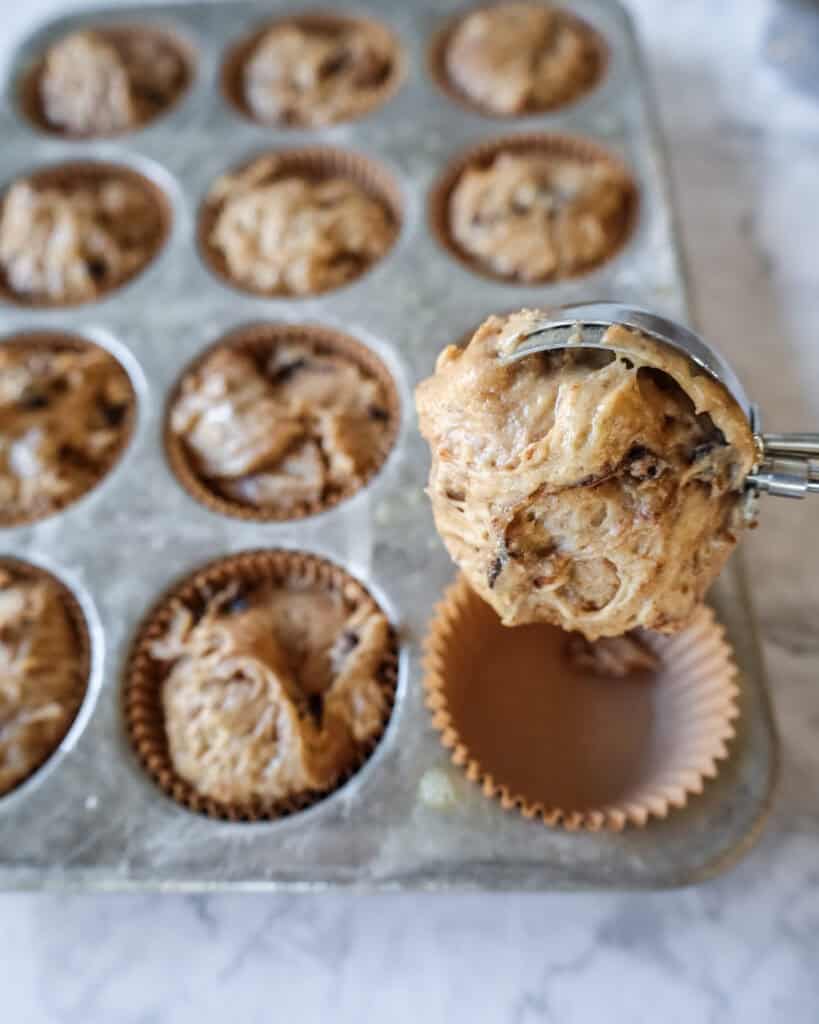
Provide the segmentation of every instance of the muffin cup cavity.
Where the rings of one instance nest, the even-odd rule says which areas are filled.
[[[257,323],[235,329],[212,345],[184,370],[171,395],[165,415],[164,438],[168,460],[177,478],[190,495],[214,512],[239,519],[268,522],[297,520],[333,508],[368,485],[381,470],[395,443],[400,425],[400,400],[394,379],[380,358],[364,344],[341,332],[323,326],[268,323]],[[363,480],[351,479],[347,486],[328,495],[321,500],[300,502],[290,511],[232,500],[217,492],[199,472],[183,438],[171,428],[171,416],[185,377],[198,369],[219,350],[231,350],[258,357],[267,355],[281,344],[305,345],[317,355],[341,356],[379,382],[382,387],[386,403],[384,426],[376,464]]]
[[[630,239],[637,222],[639,211],[639,189],[633,174],[623,161],[595,141],[583,137],[550,133],[523,133],[503,136],[477,145],[452,159],[432,187],[428,202],[428,220],[433,234],[446,251],[473,272],[496,281],[530,287],[540,287],[586,275],[614,258]],[[605,164],[619,172],[626,184],[626,203],[612,242],[604,256],[569,273],[556,275],[539,280],[523,280],[516,276],[501,274],[464,248],[454,236],[451,227],[450,202],[454,191],[468,169],[486,169],[502,153],[523,156],[538,155],[572,161],[582,165]]]
[[[271,129],[317,130],[312,126],[299,123],[272,122],[259,117],[252,109],[245,94],[244,79],[245,68],[265,34],[272,29],[289,26],[309,32],[331,33],[359,26],[375,26],[384,32],[385,26],[368,18],[326,11],[316,11],[289,15],[267,20],[230,47],[227,51],[221,66],[220,82],[223,95],[231,107],[246,118]],[[336,119],[333,124],[348,123],[366,117],[389,101],[399,89],[405,73],[405,59],[400,43],[390,31],[393,53],[392,65],[386,78],[371,89],[367,106],[353,116]]]
[[[549,104],[531,107],[517,113],[504,113],[493,109],[467,94],[452,78],[448,70],[446,61],[448,49],[457,31],[466,18],[479,11],[488,11],[502,5],[503,0],[499,2],[479,4],[448,19],[434,36],[428,50],[428,65],[430,73],[437,85],[449,98],[463,107],[486,117],[501,120],[536,117],[562,110],[579,102],[597,89],[606,75],[610,59],[609,48],[603,36],[587,22],[571,12],[561,8],[560,13],[564,20],[583,34],[591,45],[594,53],[594,69],[588,80],[580,85],[571,95]]]
[[[210,269],[225,282],[239,291],[270,298],[302,299],[348,287],[357,282],[388,256],[398,237],[403,219],[403,200],[397,183],[389,172],[374,161],[355,152],[322,146],[293,149],[261,151],[239,165],[225,170],[225,174],[233,175],[242,172],[261,158],[276,158],[276,170],[271,182],[292,177],[318,182],[333,178],[345,179],[360,187],[364,193],[381,205],[388,215],[393,231],[389,246],[383,253],[342,284],[328,288],[304,293],[294,293],[282,288],[270,290],[256,287],[236,279],[231,272],[224,254],[211,242],[211,235],[225,202],[224,198],[212,198],[213,182],[200,207],[197,233],[200,252]]]
[[[345,785],[365,764],[381,741],[394,705],[398,675],[398,644],[395,633],[391,631],[391,645],[380,666],[378,677],[386,699],[386,712],[380,733],[358,747],[356,760],[331,789],[325,791],[304,793],[269,803],[256,800],[240,803],[226,803],[202,794],[176,772],[170,753],[164,723],[161,690],[168,671],[151,654],[151,644],[165,632],[172,615],[174,602],[180,601],[195,610],[204,609],[210,595],[234,581],[250,585],[271,581],[282,585],[305,584],[340,595],[351,612],[362,606],[380,608],[366,588],[339,566],[321,557],[300,551],[276,549],[253,551],[218,559],[195,572],[167,591],[145,618],[137,634],[126,668],[123,692],[123,710],[126,729],[134,750],[145,772],[166,795],[190,811],[220,820],[239,822],[272,821],[301,811],[325,799]]]
[[[79,353],[91,350],[99,350],[109,357],[118,369],[129,393],[128,402],[118,426],[119,434],[117,441],[108,454],[102,474],[89,486],[78,492],[62,496],[41,510],[32,510],[27,513],[0,507],[0,528],[21,526],[55,516],[86,496],[98,486],[119,463],[133,436],[137,415],[138,401],[131,376],[122,364],[110,350],[79,335],[57,331],[37,330],[16,333],[0,339],[0,350]]]
[[[77,160],[51,165],[24,173],[5,183],[0,194],[0,210],[10,188],[15,184],[24,182],[36,189],[54,188],[68,191],[77,187],[99,185],[113,180],[129,184],[141,190],[150,200],[157,214],[158,229],[144,260],[130,271],[108,285],[99,288],[93,296],[51,298],[43,295],[31,295],[14,290],[9,283],[6,272],[0,266],[0,299],[21,307],[36,308],[66,308],[92,304],[100,301],[141,276],[158,257],[170,236],[173,224],[173,211],[171,202],[161,187],[146,175],[124,164],[93,160]]]
[[[51,122],[46,116],[41,93],[41,83],[45,68],[46,55],[42,54],[21,75],[18,85],[18,102],[20,111],[27,120],[41,131],[68,139],[116,138],[141,130],[173,111],[189,92],[196,74],[197,59],[193,47],[172,30],[152,25],[120,24],[92,25],[85,26],[84,31],[92,32],[104,41],[114,46],[138,38],[154,41],[174,51],[180,60],[183,70],[183,78],[177,91],[169,103],[152,116],[137,123],[118,130],[78,132]]]
[[[37,773],[54,758],[80,715],[88,697],[92,663],[91,638],[87,620],[79,601],[69,587],[57,576],[38,565],[15,557],[0,555],[0,570],[5,570],[18,579],[31,582],[46,581],[57,590],[60,600],[66,611],[76,645],[76,654],[79,674],[83,681],[83,690],[74,713],[67,722],[60,738],[50,751],[33,766],[25,777],[5,793],[0,793],[0,807],[6,797],[10,797],[34,778]]]
[[[550,625],[504,627],[491,609],[459,578],[446,592],[434,615],[426,644],[424,691],[434,726],[453,763],[490,798],[528,818],[571,830],[620,831],[628,826],[641,827],[686,805],[717,773],[720,762],[727,758],[738,712],[737,670],[723,631],[708,608],[702,606],[688,628],[671,638],[646,633],[643,638],[659,659],[659,668],[624,679],[592,676],[572,665],[565,653],[568,634]]]

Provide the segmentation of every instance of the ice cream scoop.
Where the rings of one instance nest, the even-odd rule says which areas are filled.
[[[428,488],[439,535],[474,590],[493,606],[506,625],[547,621],[593,640],[642,627],[672,634],[686,626],[758,508],[758,493],[802,494],[817,487],[816,465],[809,456],[814,438],[779,438],[758,434],[758,416],[729,365],[697,336],[650,313],[612,304],[596,304],[553,311],[524,310],[506,317],[489,317],[466,346],[450,346],[439,355],[434,375],[417,387],[416,398],[421,432],[430,444],[432,463]]]
[[[759,408],[750,401],[731,365],[698,335],[683,325],[645,310],[612,302],[600,302],[562,307],[550,318],[532,325],[515,338],[500,359],[506,365],[540,352],[551,352],[566,348],[602,348],[628,355],[628,349],[601,342],[610,326],[618,325],[640,331],[655,341],[681,352],[700,368],[726,387],[748,418],[759,453],[758,463],[746,478],[746,487],[752,491],[793,498],[803,498],[809,493],[819,493],[819,433],[761,433]]]

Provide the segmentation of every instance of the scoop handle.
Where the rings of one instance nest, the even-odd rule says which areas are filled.
[[[747,483],[760,492],[782,497],[803,498],[810,493],[819,493],[819,434],[812,433],[764,434],[755,435],[761,454],[760,463],[747,478]]]

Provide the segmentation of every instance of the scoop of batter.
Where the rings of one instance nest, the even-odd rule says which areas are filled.
[[[31,579],[0,565],[0,795],[5,794],[34,772],[59,744],[77,713],[85,691],[86,679],[77,637],[58,586],[46,577]]]
[[[510,115],[547,109],[568,102],[593,84],[599,69],[599,55],[592,33],[560,11],[542,3],[507,3],[472,13],[460,22],[446,50],[445,61],[448,75],[466,96],[494,113]]]
[[[48,50],[39,83],[43,112],[48,123],[72,133],[84,135],[107,134],[133,128],[150,120],[173,103],[186,84],[187,74],[185,62],[174,45],[156,33],[145,33],[135,30],[112,33],[80,31],[67,35]]]
[[[208,241],[224,258],[229,275],[239,284],[256,291],[304,295],[333,289],[360,275],[392,245],[396,227],[387,208],[352,180],[339,177],[313,181],[294,175],[280,176],[278,159],[263,156],[238,173],[221,178],[212,189],[208,200],[218,211]]]
[[[171,413],[171,429],[181,438],[198,473],[215,491],[230,499],[287,514],[301,504],[325,502],[337,494],[359,485],[377,468],[384,454],[384,430],[389,418],[383,385],[342,354],[318,353],[306,345],[286,344],[273,346],[269,355],[257,358],[236,349],[220,348],[182,381],[181,394]]]
[[[3,200],[0,215],[0,266],[8,288],[19,296],[30,301],[70,302],[89,301],[126,280],[144,266],[154,253],[162,233],[161,215],[154,197],[146,188],[129,179],[120,179],[113,173],[98,180],[83,179],[73,183],[41,187],[23,179],[13,184]]]
[[[741,497],[744,479],[755,461],[754,441],[745,417],[728,393],[708,375],[697,375],[688,360],[634,332],[614,325],[602,340],[633,350],[634,358],[569,350],[530,357],[504,368],[498,360],[543,313],[527,311],[505,318],[489,317],[464,349],[449,345],[440,355],[434,376],[418,386],[416,397],[421,431],[433,452],[429,488],[438,532],[475,590],[494,607],[506,625],[546,621],[591,638],[620,635],[638,626],[669,633],[683,628],[735,545],[743,521]]]
[[[525,281],[537,281],[565,277],[590,267],[609,256],[620,243],[627,219],[633,189],[623,171],[608,161],[587,162],[546,153],[524,153],[500,152],[487,167],[468,167],[455,185],[449,200],[450,233],[463,250],[495,273]]]
[[[199,620],[180,602],[164,637],[152,644],[153,658],[171,665],[161,690],[170,755],[177,771],[200,792],[223,802],[272,801],[330,788],[354,766],[365,745],[379,734],[389,709],[379,673],[390,646],[389,625],[374,603],[364,604],[351,613],[338,595],[306,584],[277,587],[269,583],[244,588],[237,582],[214,596]]]
[[[0,345],[0,525],[39,518],[59,509],[84,494],[106,474],[121,449],[134,396],[128,376],[118,362],[105,350],[91,345],[79,348],[10,342]]]
[[[286,24],[278,25],[268,30],[257,43],[244,69],[244,88],[246,100],[253,114],[262,121],[309,126],[317,126],[355,118],[366,112],[378,101],[380,90],[392,71],[396,59],[395,46],[388,32],[373,22],[352,23],[318,28]]]

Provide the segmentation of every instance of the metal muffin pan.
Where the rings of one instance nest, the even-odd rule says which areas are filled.
[[[17,54],[0,118],[0,184],[45,163],[82,158],[111,160],[136,167],[162,185],[175,211],[171,236],[157,259],[138,278],[94,304],[62,310],[0,305],[0,337],[33,327],[74,331],[111,348],[131,374],[140,405],[133,440],[112,473],[93,492],[53,519],[0,532],[0,551],[47,566],[71,587],[86,611],[93,642],[94,671],[87,700],[58,757],[0,803],[0,886],[196,889],[358,886],[564,889],[653,888],[687,884],[719,872],[753,843],[768,809],[776,765],[776,743],[742,565],[736,556],[711,595],[741,664],[742,716],[730,759],[701,795],[666,820],[619,834],[566,833],[504,811],[451,766],[423,708],[421,651],[428,618],[454,570],[433,526],[425,494],[428,454],[415,426],[411,388],[431,371],[437,353],[492,311],[597,298],[627,300],[685,319],[686,290],[657,124],[631,24],[615,0],[575,0],[565,5],[595,26],[610,46],[607,73],[599,87],[572,106],[547,114],[503,121],[469,112],[442,93],[427,69],[433,36],[460,5],[440,0],[359,0],[354,9],[390,25],[405,49],[406,77],[391,101],[361,120],[316,131],[276,130],[254,124],[233,110],[219,89],[220,62],[232,43],[266,18],[312,6],[299,0],[156,6],[89,11],[52,21],[31,35]],[[398,692],[392,720],[374,757],[342,789],[305,812],[272,823],[223,823],[193,814],[163,796],[142,771],[124,733],[121,710],[122,673],[134,634],[145,613],[168,586],[213,558],[240,550],[282,546],[323,554],[360,578],[390,615],[402,638]],[[161,443],[165,403],[181,371],[203,349],[233,327],[258,320],[324,324],[348,333],[374,349],[394,375],[402,403],[402,422],[395,449],[367,488],[325,513],[291,523],[256,523],[221,517],[194,501],[172,475]],[[557,132],[590,137],[626,160],[642,191],[637,229],[616,257],[585,277],[532,288],[485,279],[452,259],[428,228],[426,196],[447,162],[467,147],[511,131]],[[375,159],[396,177],[403,195],[403,222],[397,244],[367,275],[339,290],[313,299],[264,299],[241,293],[212,275],[196,250],[196,216],[202,197],[215,176],[262,150],[314,144],[349,148]],[[159,23],[181,34],[198,57],[192,89],[170,112],[135,133],[104,142],[62,140],[43,133],[19,115],[14,83],[45,45],[70,29],[105,21]]]

